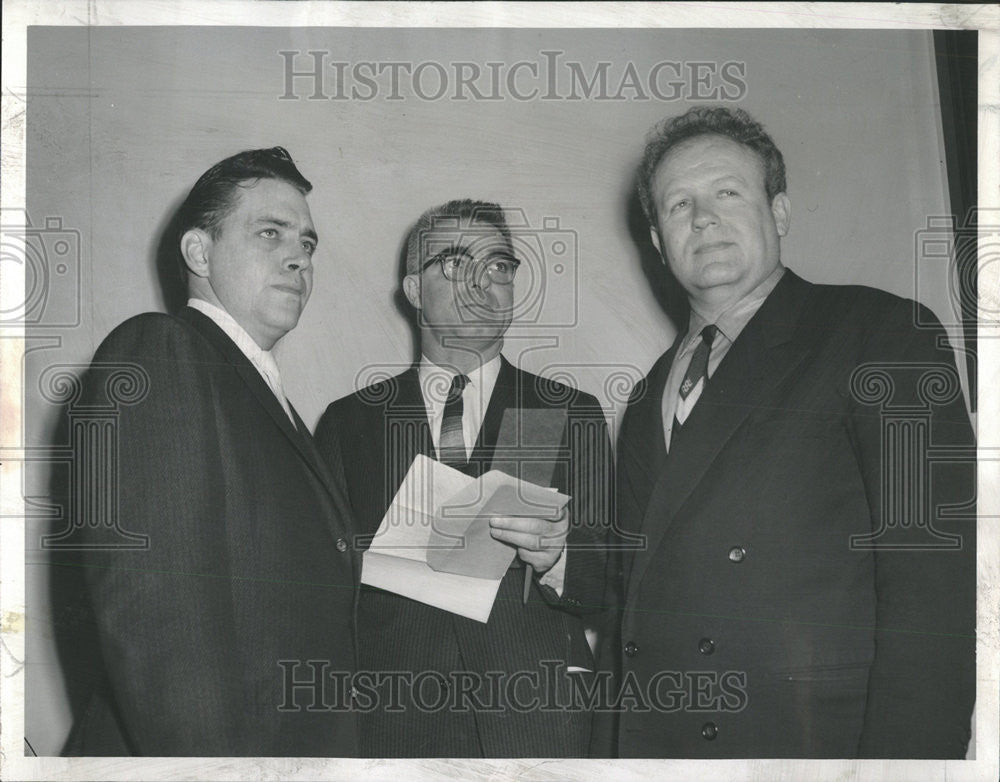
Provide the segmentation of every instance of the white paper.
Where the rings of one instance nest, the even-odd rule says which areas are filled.
[[[465,550],[463,537],[472,524],[488,523],[482,514],[485,508],[493,515],[557,516],[569,498],[553,490],[537,486],[494,471],[477,480],[423,455],[417,455],[363,558],[361,582],[482,622],[488,621],[503,575],[515,555],[514,548],[476,534],[477,546]],[[449,550],[449,568],[470,572],[498,573],[497,577],[480,577],[436,570],[428,564],[428,554],[435,549]],[[487,563],[480,567],[461,561],[462,557]],[[441,537],[445,530],[453,537]]]

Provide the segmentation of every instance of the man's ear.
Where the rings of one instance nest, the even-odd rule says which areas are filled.
[[[201,228],[193,228],[184,233],[180,241],[180,249],[186,265],[190,272],[199,277],[205,278],[209,277],[209,253],[212,242],[211,236]]]
[[[790,225],[790,217],[791,207],[789,197],[783,192],[775,195],[771,204],[771,210],[774,217],[778,235],[783,237],[787,235]]]
[[[419,274],[408,274],[403,279],[403,290],[406,297],[410,304],[417,310],[421,310],[421,279]]]
[[[658,230],[655,226],[651,225],[650,228],[650,235],[651,241],[654,246],[660,255],[662,261],[663,257],[663,253],[661,248],[660,239],[658,232]]]

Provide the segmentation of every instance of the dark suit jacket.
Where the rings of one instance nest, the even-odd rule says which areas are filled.
[[[624,563],[625,596],[620,644],[622,675],[643,690],[658,688],[659,708],[623,710],[617,749],[622,757],[964,757],[974,696],[975,556],[974,483],[973,439],[949,347],[941,327],[918,330],[913,323],[938,323],[916,304],[870,288],[812,285],[788,271],[732,346],[666,454],[660,401],[677,344],[660,359],[634,393],[623,422],[618,451],[621,525],[646,536],[646,546]],[[924,501],[933,529],[962,536],[957,550],[922,526],[911,492]],[[881,365],[881,372],[851,382],[856,369],[870,363]],[[948,504],[964,505],[964,519],[948,518]],[[938,382],[919,380],[929,367],[937,367]],[[931,457],[919,450],[928,444],[939,451]],[[897,471],[884,481],[884,464]],[[885,392],[888,407],[874,403]]]
[[[104,663],[103,670],[90,672],[95,690],[68,743],[67,754],[355,756],[356,718],[332,692],[286,688],[286,679],[309,680],[315,676],[305,660],[322,660],[328,670],[355,670],[353,611],[356,562],[346,544],[351,513],[342,491],[322,464],[301,419],[297,431],[256,370],[224,332],[202,313],[186,307],[177,317],[149,313],[128,320],[108,336],[95,355],[78,407],[107,405],[115,365],[136,364],[148,379],[148,393],[137,403],[118,405],[118,519],[123,530],[149,537],[145,551],[108,548],[107,528],[88,528],[86,517],[78,517],[82,545],[101,547],[84,551],[82,557]],[[101,467],[88,453],[81,453],[75,469],[99,478]],[[306,712],[314,698],[331,709]]]
[[[449,705],[431,713],[416,707],[434,704],[442,690],[429,683],[416,704],[403,693],[402,711],[390,711],[388,688],[382,687],[375,709],[361,715],[362,753],[367,756],[439,757],[586,756],[590,722],[588,709],[561,708],[570,702],[565,665],[594,668],[578,613],[599,610],[603,596],[606,556],[602,542],[607,531],[607,495],[610,490],[611,453],[603,413],[594,397],[516,369],[504,359],[467,472],[476,476],[493,467],[516,473],[517,463],[493,457],[504,411],[532,409],[567,410],[570,427],[555,462],[551,484],[573,495],[565,589],[561,598],[536,580],[528,604],[522,605],[523,568],[512,567],[504,577],[488,623],[480,623],[386,592],[362,586],[358,607],[359,659],[362,669],[377,672],[396,671],[444,677]],[[332,403],[316,427],[316,444],[337,474],[344,474],[360,537],[374,534],[416,454],[436,455],[415,368]],[[529,449],[522,448],[511,458],[522,459],[526,478],[534,466]],[[460,695],[462,687],[471,687],[478,702]],[[521,683],[511,682],[511,674],[523,670]],[[485,676],[490,671],[499,675],[493,686]]]

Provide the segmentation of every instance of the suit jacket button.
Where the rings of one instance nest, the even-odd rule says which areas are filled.
[[[336,547],[338,551],[342,553],[347,551],[348,547],[347,541],[343,538],[339,538],[336,542]]]
[[[698,643],[698,650],[704,655],[710,655],[714,652],[715,646],[714,641],[709,638],[702,638]]]
[[[728,559],[734,563],[740,563],[746,558],[746,550],[740,546],[734,546],[728,551]]]
[[[636,656],[638,652],[638,646],[634,642],[630,641],[625,644],[624,651],[625,655],[631,658]]]
[[[701,733],[704,739],[711,741],[717,737],[718,729],[715,723],[711,722],[707,722],[702,726]]]

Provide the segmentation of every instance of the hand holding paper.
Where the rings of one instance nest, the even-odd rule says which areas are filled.
[[[518,556],[538,574],[544,573],[556,563],[564,547],[569,529],[569,520],[567,510],[563,508],[560,516],[554,520],[535,518],[501,516],[490,518],[490,532],[494,539],[516,547]]]
[[[485,623],[488,619],[500,584],[516,552],[493,536],[489,518],[505,517],[519,528],[527,521],[526,529],[535,529],[534,521],[550,534],[524,543],[527,553],[551,542],[551,536],[564,522],[550,522],[536,517],[558,518],[570,498],[556,491],[515,478],[498,471],[490,471],[477,480],[420,454],[414,461],[363,558],[362,583],[384,589]],[[526,534],[524,530],[497,530],[512,534]],[[559,555],[556,547],[552,563]]]

